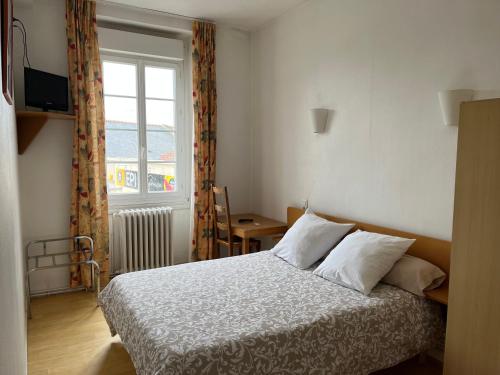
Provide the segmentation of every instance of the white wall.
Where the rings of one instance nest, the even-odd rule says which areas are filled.
[[[250,211],[250,189],[251,149],[250,145],[251,133],[250,102],[251,98],[250,83],[250,37],[248,33],[225,27],[218,27],[217,31],[216,46],[217,54],[216,58],[218,101],[217,157],[216,183],[221,186],[228,185],[231,213],[244,213]]]
[[[23,243],[39,238],[66,237],[69,233],[70,193],[73,121],[50,120],[19,159],[20,191],[22,215]],[[63,1],[42,0],[31,3],[23,4],[15,3],[14,12],[15,17],[21,19],[27,27],[29,55],[31,67],[67,77],[65,10]],[[34,273],[31,278],[32,291],[40,291],[67,287],[69,276],[67,269],[62,268]],[[14,70],[17,108],[24,108],[24,81],[22,59],[22,42],[20,33],[15,30],[14,49]]]
[[[283,219],[287,205],[300,205],[307,198],[313,208],[342,216],[447,239],[451,237],[457,133],[457,127],[444,127],[436,94],[439,90],[451,88],[500,89],[500,50],[497,45],[500,32],[500,2],[492,0],[470,1],[466,0],[412,1],[389,0],[369,1],[313,0],[287,13],[252,35],[253,103],[254,126],[252,170],[253,204],[260,213]],[[335,111],[327,133],[318,136],[312,133],[308,110],[318,106],[325,106]]]
[[[247,105],[250,95],[249,61],[250,40],[248,34],[229,28],[221,27],[217,36],[218,86],[219,102],[218,183],[228,184],[231,192],[231,202],[234,212],[248,211],[249,201],[248,182],[250,178],[249,144],[250,124]],[[67,236],[70,205],[72,122],[50,121],[42,130],[19,160],[22,216],[23,242],[42,237]],[[25,3],[17,1],[14,10],[15,16],[24,22],[28,31],[29,56],[32,67],[57,74],[67,76],[65,14],[65,2],[61,0],[38,0]],[[124,8],[99,4],[98,12],[106,21],[133,21],[136,27],[148,26],[168,30],[183,38],[190,39],[191,23],[132,8]],[[190,252],[190,229],[191,215],[189,209],[175,209],[173,216],[173,233],[174,263],[189,262]],[[32,290],[36,292],[67,287],[69,278],[67,269],[56,269],[32,274]],[[20,35],[16,30],[15,53],[16,98],[21,108],[24,103],[22,56],[22,47]]]
[[[21,239],[17,156],[17,144],[14,107],[8,105],[0,92],[0,182],[0,239],[0,374],[14,374],[19,375],[27,373],[27,352],[25,306],[24,301],[24,257]]]

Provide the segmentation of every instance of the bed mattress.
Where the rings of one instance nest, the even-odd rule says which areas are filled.
[[[100,294],[99,302],[112,334],[118,333],[139,374],[365,374],[394,365],[436,345],[444,333],[439,305],[392,286],[379,284],[369,296],[335,284],[312,274],[312,270],[299,270],[267,251],[254,254],[175,266],[126,274],[114,278]]]

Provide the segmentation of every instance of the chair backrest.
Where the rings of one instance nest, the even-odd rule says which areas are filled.
[[[221,232],[225,232],[229,248],[232,250],[232,237],[231,218],[228,195],[227,186],[221,187],[211,186],[212,196],[212,211],[214,216],[215,224],[215,241],[221,240],[226,238],[225,236],[221,235]]]

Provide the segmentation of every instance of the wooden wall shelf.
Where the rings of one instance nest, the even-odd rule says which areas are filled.
[[[33,140],[49,119],[74,121],[77,117],[75,115],[62,113],[33,111],[16,111],[17,134],[18,140],[18,154],[23,154]]]

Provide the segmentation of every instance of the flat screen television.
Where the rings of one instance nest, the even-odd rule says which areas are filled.
[[[25,105],[27,106],[40,108],[46,111],[50,110],[61,111],[68,111],[68,79],[65,77],[25,67],[24,70],[25,94]]]

